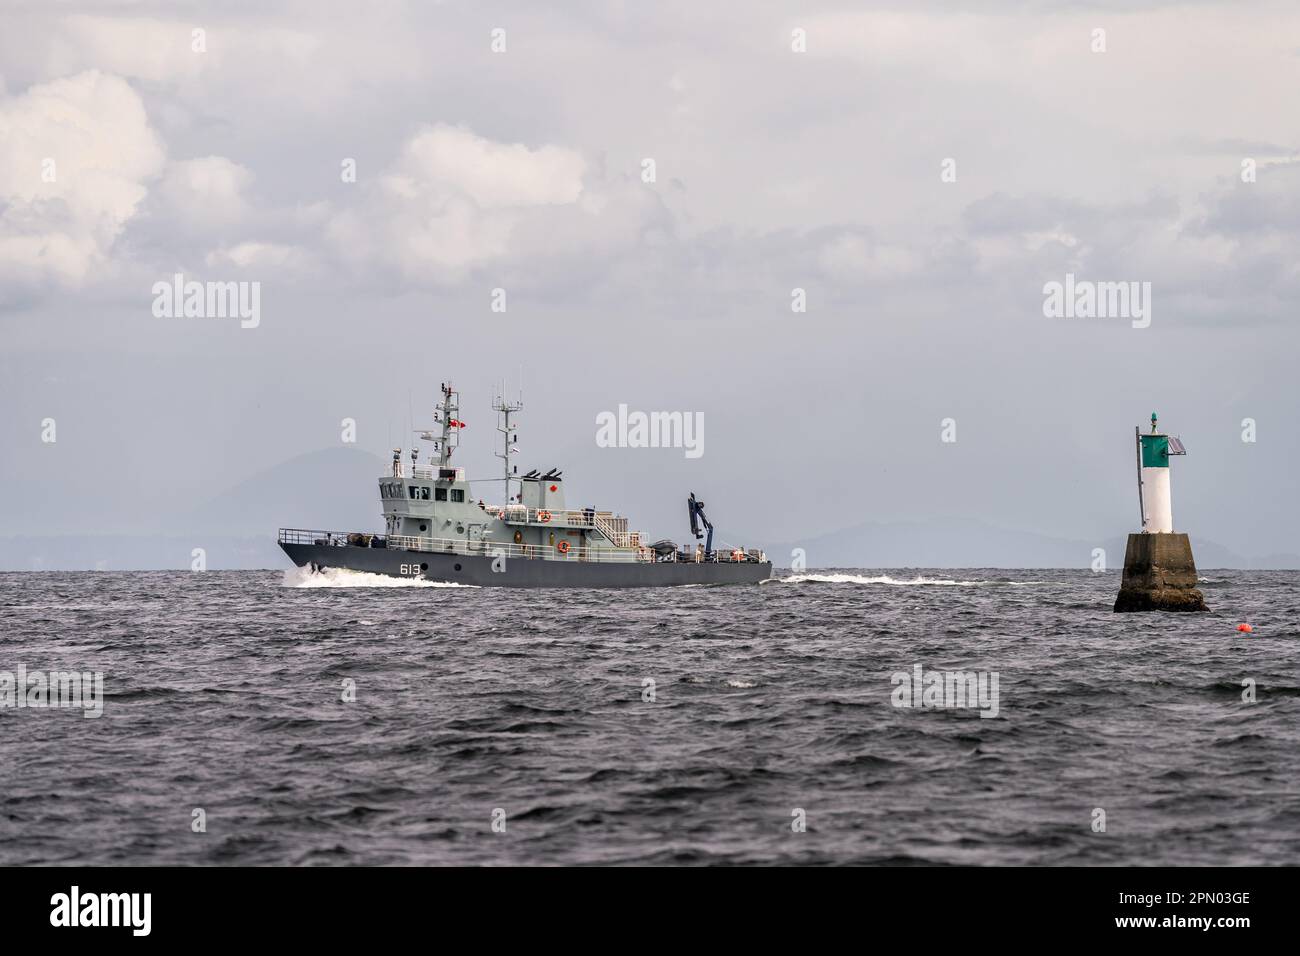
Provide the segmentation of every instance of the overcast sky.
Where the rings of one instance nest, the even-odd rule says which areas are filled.
[[[564,467],[574,504],[614,508],[659,533],[680,532],[687,490],[707,500],[715,523],[789,541],[856,522],[961,517],[1088,541],[1136,528],[1132,429],[1154,410],[1189,449],[1173,474],[1175,525],[1250,555],[1295,549],[1300,262],[1300,8],[1293,3],[567,3],[544,13],[537,2],[355,3],[5,2],[0,13],[0,511],[6,533],[121,531],[210,497],[299,454],[341,446],[341,419],[357,420],[357,447],[384,457],[450,377],[465,395],[463,465],[495,476],[490,388],[503,376],[524,380],[520,467]],[[619,408],[703,414],[705,452],[597,447],[595,416]],[[259,282],[261,320],[156,317],[152,287],[179,272],[188,280]],[[1150,282],[1152,319],[1045,317],[1044,284],[1078,280]],[[792,289],[805,289],[807,312],[792,312]],[[1242,419],[1256,420],[1257,441],[1242,441]],[[492,312],[493,289],[506,290],[506,312]],[[57,442],[42,441],[44,419],[56,420]],[[337,491],[376,498],[373,486]]]

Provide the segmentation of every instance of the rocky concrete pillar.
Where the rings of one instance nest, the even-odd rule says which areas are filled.
[[[1197,586],[1197,572],[1188,535],[1183,533],[1135,533],[1128,536],[1121,589],[1114,607],[1115,612],[1163,611],[1207,611],[1203,596]]]

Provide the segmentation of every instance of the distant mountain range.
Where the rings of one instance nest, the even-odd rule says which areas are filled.
[[[392,467],[376,455],[353,448],[336,448],[301,455],[251,477],[178,519],[180,526],[198,534],[223,534],[229,536],[274,536],[279,527],[342,530],[380,530],[383,526],[377,480]]]
[[[809,568],[1091,568],[1094,548],[1104,548],[1107,568],[1122,568],[1127,535],[1092,541],[1063,539],[1036,533],[996,527],[971,519],[937,519],[924,522],[869,522],[800,541],[778,542],[765,549],[777,567],[790,567],[794,549],[802,548]],[[1251,558],[1242,556],[1217,543],[1191,535],[1197,568],[1274,569],[1300,569],[1300,554],[1288,553]]]
[[[275,542],[278,527],[339,530],[379,530],[382,526],[375,484],[390,465],[379,457],[350,447],[307,453],[255,475],[188,512],[168,516],[166,525],[130,535],[80,536],[61,535],[0,538],[0,570],[116,570],[190,568],[194,548],[204,549],[208,569],[286,568],[289,564]],[[871,522],[804,539],[767,545],[766,550],[777,567],[790,567],[793,549],[802,548],[809,568],[1091,568],[1094,547],[1105,548],[1107,568],[1122,568],[1126,539],[1122,536],[1096,541],[1073,540],[992,526],[973,519],[935,519],[925,521]],[[1216,543],[1192,536],[1198,568],[1300,569],[1300,554],[1286,553],[1253,557],[1239,555]],[[763,541],[762,533],[745,536],[744,540]]]
[[[276,531],[282,527],[340,530],[378,530],[382,528],[376,482],[389,464],[373,454],[353,448],[337,448],[304,454],[261,472],[187,512],[168,513],[165,526],[156,525],[131,535],[59,535],[0,538],[0,570],[113,570],[190,568],[194,548],[204,548],[208,569],[240,569],[288,567],[287,560],[276,544]]]

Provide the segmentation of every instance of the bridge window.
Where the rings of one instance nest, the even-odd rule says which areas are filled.
[[[463,489],[457,489],[453,488],[451,491],[451,501],[456,502],[465,502],[465,493]]]
[[[447,501],[447,489],[445,488],[439,487],[435,489],[435,500],[440,501]]]

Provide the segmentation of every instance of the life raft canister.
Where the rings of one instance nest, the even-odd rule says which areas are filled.
[[[519,544],[522,542],[523,538],[522,532],[520,530],[516,530],[514,534],[514,543]]]
[[[558,551],[562,554],[567,554],[570,549],[570,545],[568,541],[562,539],[556,546]]]
[[[537,513],[537,517],[540,522],[545,523],[550,522],[552,518],[552,514],[546,510],[539,510]]]

